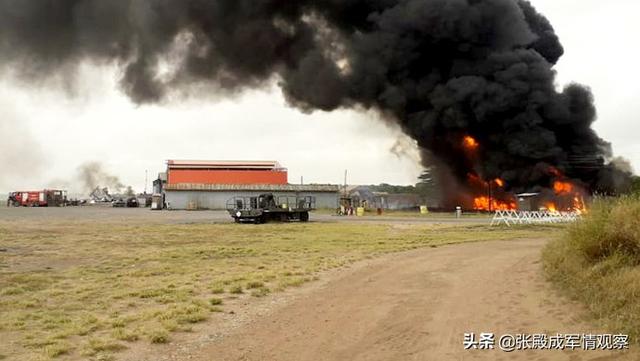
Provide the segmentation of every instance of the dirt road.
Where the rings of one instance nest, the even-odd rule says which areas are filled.
[[[532,351],[508,353],[501,351],[464,351],[462,335],[466,332],[491,332],[497,335],[523,333],[586,333],[600,331],[579,319],[581,312],[577,305],[568,303],[550,290],[541,273],[540,252],[545,242],[537,240],[465,244],[408,252],[370,261],[343,273],[326,283],[301,291],[290,300],[262,317],[258,317],[221,338],[204,343],[198,348],[171,355],[169,359],[212,360],[316,361],[325,360],[559,360],[608,360],[635,359],[631,355],[598,351]]]

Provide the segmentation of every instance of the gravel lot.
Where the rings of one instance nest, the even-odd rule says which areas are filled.
[[[66,207],[58,208],[30,208],[20,207],[14,208],[0,207],[0,220],[13,221],[43,220],[50,221],[72,221],[87,220],[100,222],[121,221],[143,222],[163,224],[217,223],[231,223],[232,220],[226,211],[152,211],[147,208],[115,208],[104,205],[97,206]],[[490,223],[490,218],[472,215],[457,219],[450,214],[431,214],[427,216],[395,216],[389,215],[357,217],[338,217],[324,212],[311,212],[311,222],[365,222],[388,223],[437,223],[484,224]]]

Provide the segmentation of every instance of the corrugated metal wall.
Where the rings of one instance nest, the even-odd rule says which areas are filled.
[[[239,196],[258,196],[265,192],[255,191],[245,191],[241,192],[223,191],[166,191],[166,201],[171,209],[181,210],[188,209],[210,209],[214,210],[221,209],[226,209],[226,204],[229,199]],[[295,197],[296,195],[301,196],[314,196],[316,199],[316,207],[319,209],[337,209],[339,202],[339,196],[338,192],[300,192],[296,194],[295,192],[272,192],[276,197],[285,196]]]

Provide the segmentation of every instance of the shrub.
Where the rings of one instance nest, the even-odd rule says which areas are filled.
[[[248,282],[246,286],[247,289],[255,289],[260,288],[264,286],[263,282],[257,281],[250,281],[252,282]]]
[[[596,202],[583,221],[572,225],[564,237],[548,244],[543,253],[544,268],[549,279],[571,297],[584,303],[594,317],[605,327],[616,333],[628,333],[635,341],[640,334],[640,300],[637,296],[640,292],[640,197],[634,196],[610,200],[601,200]]]
[[[219,298],[211,298],[209,302],[210,304],[214,306],[217,305],[221,305],[223,302],[223,300]]]
[[[71,346],[69,344],[65,343],[54,343],[56,344],[47,345],[44,349],[45,355],[46,355],[51,358],[55,358],[64,355],[68,354],[71,350]],[[1,360],[3,358],[1,357],[0,357]]]
[[[640,264],[640,202],[637,197],[625,197],[615,200],[601,200],[596,202],[583,222],[578,223],[570,229],[568,237],[571,246],[582,253],[588,262],[597,262],[618,253],[628,256],[636,264]]]
[[[251,295],[254,297],[262,297],[266,296],[270,293],[270,289],[266,287],[259,287],[261,288],[254,289],[252,290]]]
[[[157,329],[155,330],[149,331],[147,335],[148,335],[150,342],[156,344],[161,344],[169,342],[169,335],[167,331],[162,329]]]
[[[222,287],[215,287],[211,289],[211,293],[216,294],[223,294],[225,291],[226,290]]]

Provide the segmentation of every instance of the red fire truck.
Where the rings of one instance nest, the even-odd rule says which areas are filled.
[[[10,193],[7,203],[10,206],[21,207],[19,206],[30,207],[59,207],[67,205],[67,192],[63,190],[50,190],[46,189],[39,191],[19,191]]]

